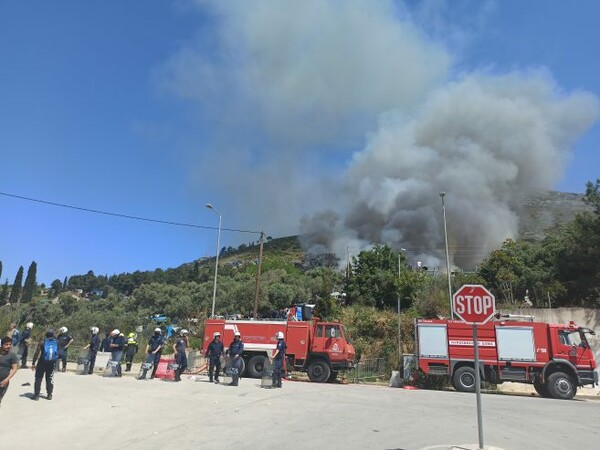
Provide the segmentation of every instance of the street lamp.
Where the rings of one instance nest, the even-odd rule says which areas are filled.
[[[401,343],[401,288],[400,284],[401,278],[401,254],[402,252],[406,253],[406,249],[400,247],[400,251],[398,254],[398,274],[399,280],[398,303],[398,354],[399,358],[398,367],[399,374],[401,381],[403,378],[403,353]]]
[[[220,212],[214,208],[212,204],[208,203],[207,202],[206,207],[216,213],[219,217],[219,222],[217,242],[215,269],[212,304],[211,317],[215,317],[216,288],[217,289],[218,264],[219,259],[220,247],[220,238],[221,232],[222,216]]]
[[[440,198],[441,197],[443,216],[445,247],[446,259],[447,275],[448,289],[451,319],[454,320],[454,315],[452,305],[452,297],[451,278],[449,258],[448,241],[447,231],[446,212],[445,208],[444,197],[447,194],[443,191],[439,193]]]

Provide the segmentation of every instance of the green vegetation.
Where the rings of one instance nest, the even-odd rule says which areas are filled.
[[[315,303],[317,317],[344,322],[354,339],[358,355],[363,358],[385,357],[391,367],[397,364],[398,299],[401,299],[401,324],[404,352],[412,352],[413,318],[449,317],[449,306],[446,276],[409,268],[404,253],[398,253],[386,245],[377,245],[361,252],[352,259],[349,275],[339,270],[339,260],[333,255],[308,255],[303,252],[296,237],[266,240],[259,294],[259,314],[269,318],[273,312],[297,303]],[[116,327],[128,333],[141,325],[147,330],[153,329],[152,315],[165,314],[171,322],[190,329],[197,336],[202,335],[202,323],[210,313],[212,303],[214,259],[204,258],[179,267],[152,271],[96,276],[93,271],[52,282],[48,289],[35,283],[37,265],[32,261],[22,290],[23,266],[19,270],[12,286],[6,281],[0,290],[0,300],[11,304],[2,307],[4,314],[0,315],[0,327],[7,329],[9,322],[16,319],[21,326],[28,321],[35,322],[34,335],[40,337],[46,327],[68,326],[80,344],[86,340],[92,324],[105,331]],[[588,184],[585,199],[591,211],[579,214],[572,222],[549,231],[542,240],[509,240],[487,257],[476,273],[454,273],[451,280],[454,289],[465,283],[484,284],[492,289],[501,305],[523,305],[527,300],[534,306],[545,307],[550,299],[552,306],[600,307],[600,179]],[[221,252],[216,307],[217,314],[247,316],[253,311],[257,279],[258,246],[248,243],[236,248],[223,248]]]

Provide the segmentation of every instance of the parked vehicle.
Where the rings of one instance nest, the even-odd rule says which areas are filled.
[[[286,365],[288,369],[306,372],[312,382],[325,382],[335,380],[340,371],[348,370],[354,367],[355,350],[343,325],[336,322],[322,322],[317,318],[302,321],[272,320],[237,320],[209,319],[205,322],[203,346],[204,353],[212,339],[213,332],[220,332],[226,348],[233,339],[234,332],[239,331],[244,343],[244,351],[243,355],[244,365],[242,372],[250,377],[260,378],[266,361],[276,347],[276,332],[283,332],[287,346],[286,355]]]
[[[479,365],[481,379],[496,384],[507,381],[533,384],[534,388],[541,396],[562,399],[572,399],[580,386],[598,384],[597,365],[586,335],[595,334],[593,330],[577,326],[573,321],[566,324],[549,324],[541,322],[534,322],[532,317],[498,316],[496,319],[478,327]],[[475,391],[474,351],[472,326],[459,321],[416,319],[416,350],[419,371],[425,374],[450,376],[453,385],[458,391],[471,392]]]

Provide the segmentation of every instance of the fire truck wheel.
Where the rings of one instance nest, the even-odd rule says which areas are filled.
[[[535,381],[533,385],[537,393],[542,397],[547,398],[551,397],[546,384],[539,382]]]
[[[572,378],[568,375],[562,372],[555,372],[549,376],[547,382],[548,390],[550,394],[553,398],[560,399],[572,399],[575,395],[577,391],[577,387],[574,382]]]
[[[254,355],[248,362],[247,371],[250,377],[255,378],[261,378],[262,376],[264,365],[267,357],[260,355]]]
[[[313,382],[318,382],[323,383],[327,381],[330,376],[330,368],[326,361],[320,360],[316,360],[311,362],[308,368],[308,373],[309,379]]]
[[[457,391],[464,392],[475,392],[475,373],[474,368],[467,366],[463,366],[456,370],[453,375],[452,379],[453,385]]]

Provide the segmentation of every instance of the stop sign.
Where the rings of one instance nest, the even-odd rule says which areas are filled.
[[[495,306],[495,297],[483,285],[471,285],[467,284],[462,286],[453,296],[452,306],[454,314],[464,322],[472,324],[483,324],[490,320],[496,311]]]

